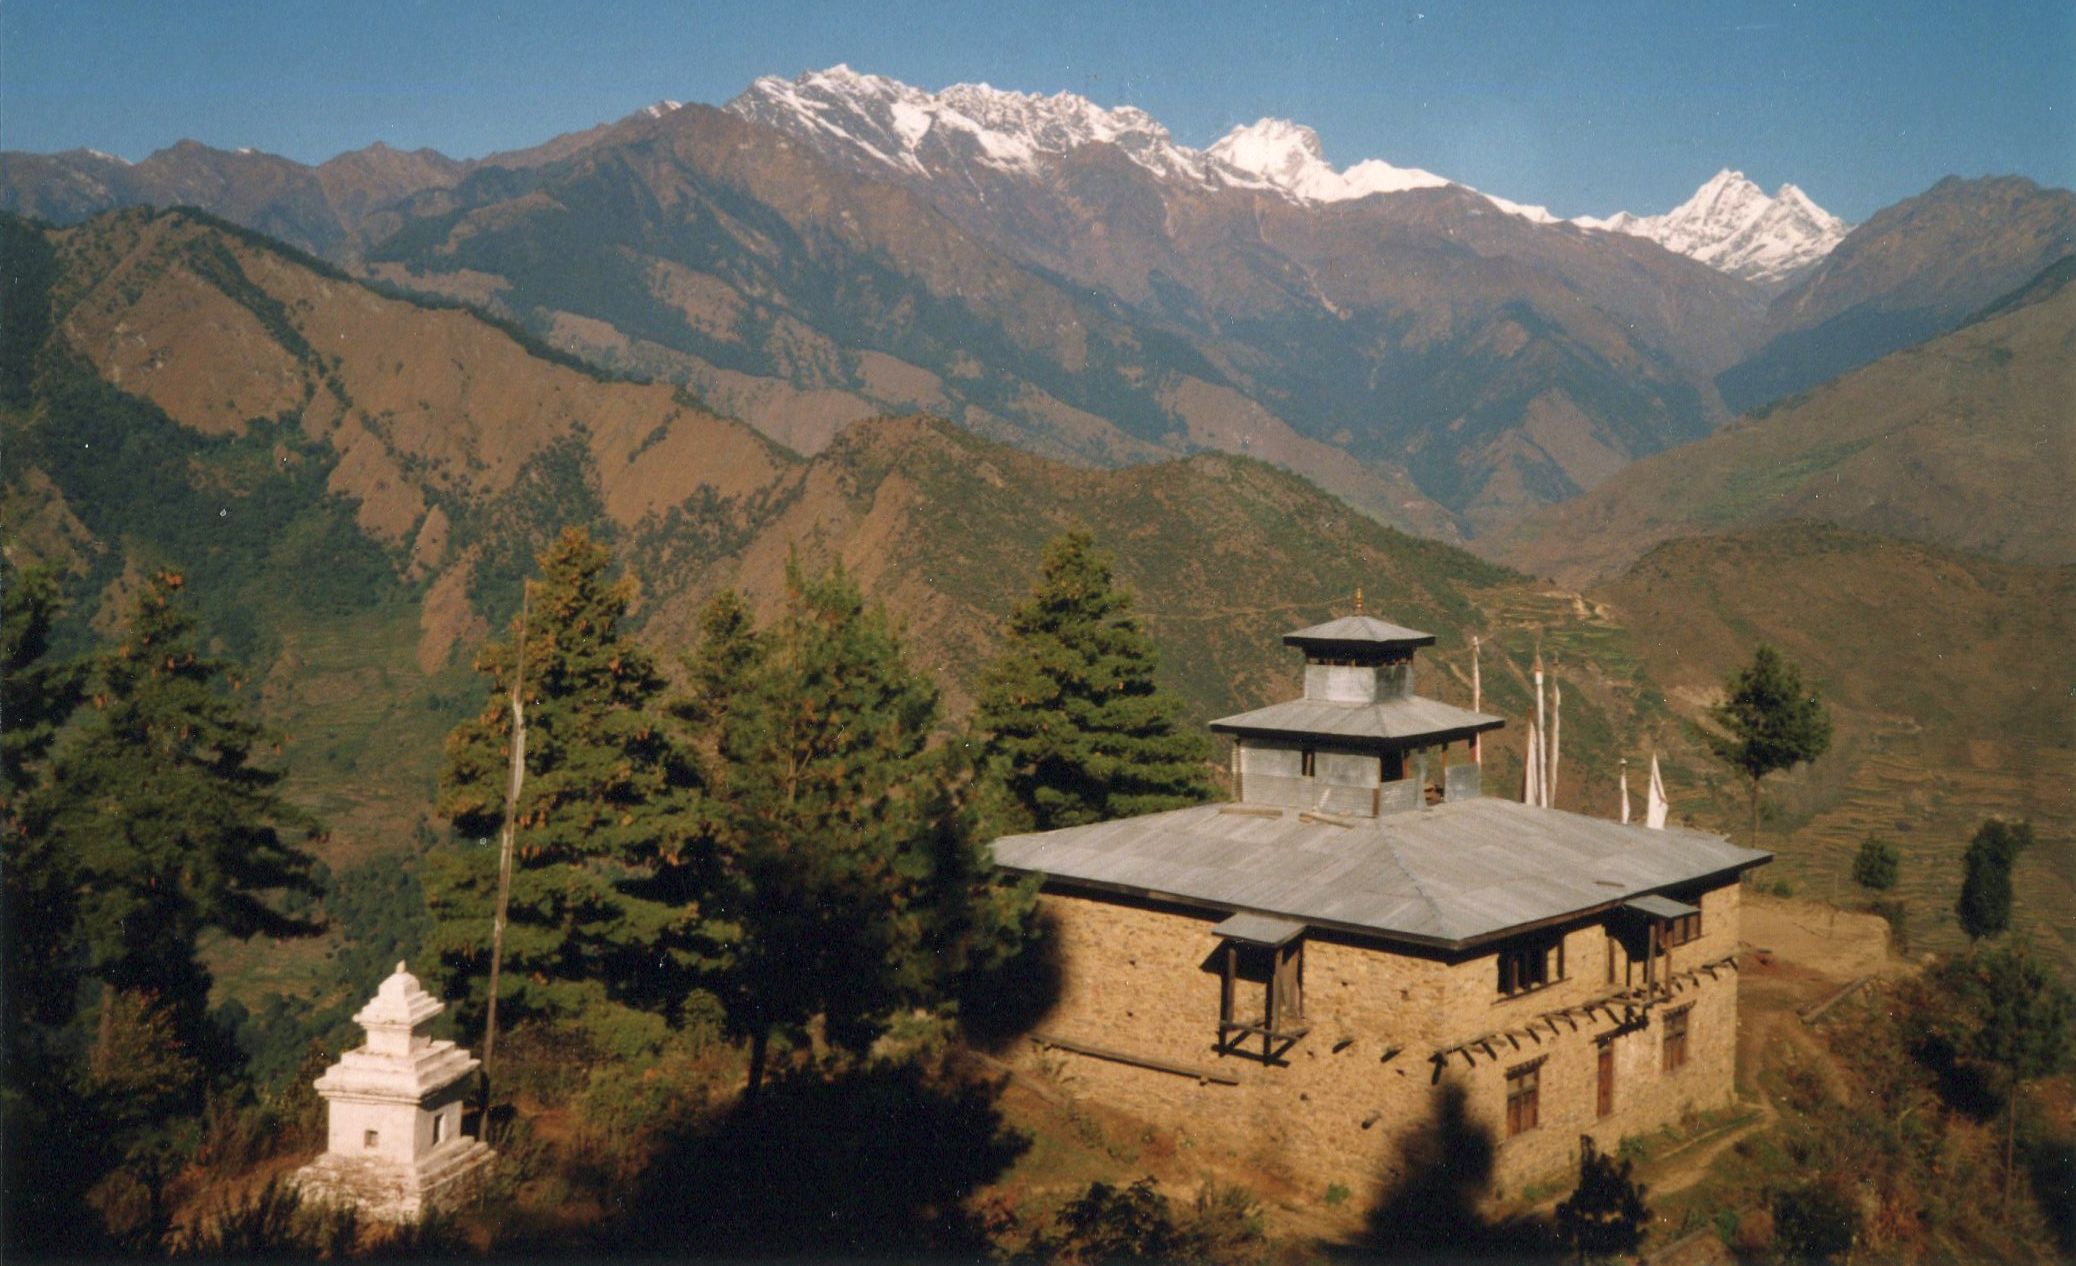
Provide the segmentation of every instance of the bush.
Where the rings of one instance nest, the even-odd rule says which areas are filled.
[[[1781,1256],[1792,1262],[1830,1262],[1850,1251],[1860,1229],[1858,1209],[1850,1194],[1830,1183],[1821,1181],[1778,1193],[1773,1199],[1774,1243]]]
[[[1852,877],[1857,884],[1872,891],[1885,892],[1893,888],[1898,878],[1901,855],[1894,845],[1877,836],[1871,836],[1863,842],[1853,864]]]

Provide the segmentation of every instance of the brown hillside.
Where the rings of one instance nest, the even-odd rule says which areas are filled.
[[[1704,440],[1639,462],[1591,494],[1548,510],[1480,544],[1483,551],[1534,572],[1581,579],[1621,569],[1662,539],[1792,519],[1809,519],[1966,549],[2013,562],[2076,563],[2076,514],[2071,513],[2076,456],[2076,286],[2065,286],[2041,299],[1891,356],[1761,416]]]
[[[1963,847],[1982,819],[1993,814],[2032,819],[2041,843],[2019,863],[2020,924],[2053,933],[2064,954],[2076,953],[2076,806],[2076,728],[2069,723],[2069,691],[2076,678],[2076,567],[2032,567],[1999,563],[1930,546],[1805,524],[1789,524],[1740,533],[1667,542],[1602,589],[1612,618],[1627,628],[1646,672],[1682,716],[1696,717],[1718,697],[1727,667],[1748,661],[1755,642],[1771,642],[1799,664],[1832,711],[1836,731],[1832,750],[1810,768],[1768,781],[1785,818],[1764,841],[1782,854],[1777,872],[1821,897],[1856,898],[1848,876],[1853,853],[1869,834],[1885,836],[1905,850],[1901,892],[1911,904],[1912,934],[1919,947],[1955,948],[1960,939],[1951,914]],[[1703,757],[1681,781],[1735,829],[1737,790]]]

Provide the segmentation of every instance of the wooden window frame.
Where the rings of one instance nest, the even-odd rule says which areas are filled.
[[[1567,978],[1563,936],[1559,936],[1501,949],[1496,957],[1497,988],[1502,998],[1513,998],[1559,983]]]
[[[1596,1119],[1605,1119],[1613,1114],[1615,1105],[1617,1070],[1614,1045],[1611,1041],[1598,1044],[1596,1063]]]
[[[1668,949],[1698,940],[1702,934],[1702,916],[1698,911],[1693,914],[1687,915],[1667,921],[1662,944]]]
[[[1545,1061],[1539,1059],[1508,1069],[1505,1075],[1505,1119],[1506,1137],[1511,1138],[1539,1127],[1540,1070]]]
[[[1691,1004],[1666,1011],[1663,1016],[1664,1024],[1662,1041],[1663,1055],[1662,1060],[1663,1072],[1670,1074],[1687,1065],[1689,1055],[1690,1019],[1692,1008]]]

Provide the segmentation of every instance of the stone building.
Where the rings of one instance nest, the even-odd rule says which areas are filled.
[[[480,1063],[452,1041],[431,1038],[426,1028],[445,1009],[400,962],[372,999],[353,1019],[367,1030],[366,1044],[347,1053],[313,1084],[328,1105],[327,1151],[297,1171],[293,1180],[307,1201],[353,1205],[370,1217],[392,1221],[409,1221],[432,1209],[451,1206],[469,1193],[494,1154],[486,1144],[462,1131],[467,1077]]]
[[[1434,637],[1359,614],[1286,635],[1306,656],[1304,697],[1212,722],[1232,739],[1236,801],[1001,839],[993,847],[1003,867],[1040,874],[1062,961],[1062,992],[1038,1039],[1066,1055],[1086,1093],[1180,1128],[1194,1140],[1317,1191],[1336,1183],[1370,1196],[1396,1179],[1408,1133],[1434,1119],[1444,1089],[1460,1088],[1468,1119],[1495,1141],[1494,1178],[1503,1192],[1573,1167],[1581,1134],[1605,1146],[1733,1098],[1740,873],[1771,858],[1698,830],[1648,829],[1483,796],[1471,742],[1504,722],[1414,693],[1414,652]]]

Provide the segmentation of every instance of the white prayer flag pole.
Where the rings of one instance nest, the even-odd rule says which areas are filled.
[[[1541,777],[1543,758],[1539,731],[1532,721],[1529,728],[1527,757],[1524,778],[1523,803],[1535,806],[1542,805],[1542,794]]]
[[[1473,660],[1472,671],[1473,705],[1471,709],[1475,712],[1481,710],[1481,683],[1479,657],[1480,653],[1480,638],[1474,635],[1473,640]],[[1475,733],[1469,739],[1470,753],[1474,763],[1482,764],[1481,736]]]
[[[1647,802],[1646,824],[1648,828],[1661,830],[1665,827],[1669,808],[1662,781],[1657,756],[1653,754]]]
[[[1626,757],[1620,761],[1620,822],[1625,825],[1629,824],[1631,817],[1631,804],[1626,773]]]
[[[1553,661],[1552,686],[1552,712],[1548,754],[1549,758],[1549,771],[1544,783],[1545,807],[1554,807],[1558,779],[1561,739],[1561,686],[1554,680],[1554,665]]]

